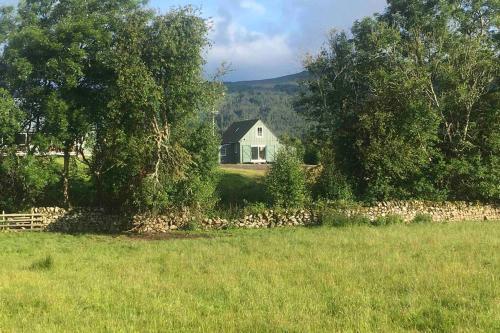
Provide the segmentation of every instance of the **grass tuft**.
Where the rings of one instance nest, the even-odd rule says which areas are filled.
[[[433,220],[432,215],[419,213],[413,218],[412,223],[416,224],[423,223],[429,223],[433,222]]]
[[[400,224],[404,224],[405,222],[402,216],[395,214],[389,214],[391,215],[381,216],[376,218],[372,223],[373,225],[378,226],[384,226]]]
[[[369,225],[371,221],[366,217],[362,215],[354,215],[348,216],[335,210],[325,210],[321,213],[320,220],[320,224],[325,226],[334,227],[343,227],[354,226]]]
[[[53,256],[47,255],[45,258],[35,261],[30,265],[29,269],[35,271],[46,271],[52,269],[54,265],[54,261],[52,257]]]

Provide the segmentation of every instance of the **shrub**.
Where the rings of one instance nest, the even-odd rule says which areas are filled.
[[[330,200],[344,200],[349,201],[353,199],[354,197],[352,189],[346,177],[341,172],[335,164],[333,159],[328,159],[323,162],[323,167],[320,175],[317,180],[317,182],[314,186],[314,191],[315,197]]]
[[[192,161],[186,174],[186,178],[177,185],[177,192],[174,198],[175,203],[209,212],[213,210],[219,199],[216,189],[220,179],[220,175],[218,171],[219,162],[218,153],[220,141],[220,137],[213,132],[212,122],[203,121],[196,129],[191,136],[187,143],[187,148],[190,153]]]
[[[27,156],[22,157],[11,154],[7,156],[0,156],[0,210],[4,210],[17,211],[26,209],[43,201],[47,188],[55,184],[59,181],[58,170],[52,160],[43,157]]]
[[[370,220],[366,217],[362,215],[358,214],[353,215],[349,216],[336,210],[330,209],[326,209],[321,212],[320,217],[320,224],[325,226],[334,227],[358,226],[361,225],[370,225]]]
[[[184,231],[196,231],[200,229],[201,228],[200,225],[199,221],[196,219],[190,219],[188,222],[183,225],[182,225],[180,229]]]
[[[266,177],[266,188],[272,204],[277,207],[292,208],[299,208],[303,206],[307,197],[305,174],[300,160],[294,150],[289,148],[283,148],[277,153],[275,162]]]
[[[413,218],[412,223],[429,223],[433,222],[433,219],[431,215],[427,214],[423,214],[419,213]]]
[[[244,208],[243,210],[243,214],[246,215],[252,215],[264,213],[268,208],[264,203],[248,203]]]
[[[400,215],[394,214],[389,214],[391,215],[381,216],[376,218],[372,223],[373,225],[378,226],[382,226],[398,224],[402,224],[404,223],[404,219]]]

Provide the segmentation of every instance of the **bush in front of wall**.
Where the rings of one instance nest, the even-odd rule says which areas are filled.
[[[347,179],[338,168],[333,158],[327,159],[325,158],[322,165],[322,169],[321,173],[313,187],[314,196],[317,198],[336,201],[351,201],[355,198],[351,187]]]
[[[242,212],[244,216],[249,215],[261,214],[267,211],[268,209],[268,207],[263,203],[258,202],[256,203],[249,203],[243,208]]]
[[[307,194],[305,174],[302,164],[294,149],[285,147],[277,153],[275,162],[266,177],[266,188],[272,204],[276,207],[289,208],[302,208],[308,198]]]
[[[192,219],[188,221],[188,222],[183,225],[182,225],[180,229],[183,231],[196,231],[201,229],[201,225],[199,221],[194,219]]]
[[[59,177],[57,167],[51,158],[30,155],[24,156],[18,156],[14,153],[10,153],[5,156],[0,156],[0,211],[2,210],[15,212],[27,209],[38,203],[43,202],[47,196],[48,189],[59,182]],[[47,198],[55,201],[58,198]]]
[[[395,214],[389,214],[389,215],[377,217],[372,223],[375,226],[385,226],[389,225],[402,224],[405,222],[402,216]]]
[[[412,224],[416,224],[429,223],[433,222],[433,220],[432,215],[419,213],[420,214],[415,215],[415,217],[411,220]]]
[[[371,221],[366,217],[360,214],[348,215],[340,211],[333,209],[324,209],[320,214],[319,223],[324,226],[333,227],[343,227],[352,226],[369,225]]]

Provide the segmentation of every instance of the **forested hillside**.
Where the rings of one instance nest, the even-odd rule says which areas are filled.
[[[229,82],[226,83],[228,94],[219,114],[217,119],[217,123],[220,129],[224,130],[236,121],[259,118],[268,124],[276,134],[280,136],[286,134],[293,136],[299,136],[304,133],[306,126],[304,118],[297,114],[293,107],[293,102],[298,95],[300,88],[299,84],[300,80],[307,78],[307,72],[304,72],[296,74],[273,79],[253,81]]]

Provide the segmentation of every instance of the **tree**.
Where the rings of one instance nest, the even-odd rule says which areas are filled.
[[[6,87],[23,113],[23,130],[36,133],[30,137],[28,156],[46,152],[55,147],[64,150],[64,169],[62,175],[62,191],[65,205],[70,204],[69,181],[71,152],[76,151],[81,159],[88,167],[96,188],[98,203],[131,210],[162,209],[177,202],[185,202],[177,194],[183,192],[206,191],[192,202],[208,201],[207,197],[214,194],[195,184],[213,175],[213,163],[199,160],[214,149],[216,137],[212,134],[199,137],[197,131],[205,131],[202,125],[207,111],[211,111],[216,100],[221,94],[222,84],[207,81],[202,77],[203,50],[208,44],[206,22],[190,7],[176,9],[164,15],[159,15],[145,7],[145,1],[135,0],[28,0],[20,3],[17,10],[7,9],[0,11],[0,36],[6,41],[0,57],[1,85]],[[93,152],[88,157],[83,145]]]
[[[3,9],[2,30],[5,36],[5,46],[0,61],[3,65],[3,71],[10,90],[25,114],[24,130],[36,133],[29,145],[31,151],[45,152],[54,147],[62,148],[64,155],[64,166],[62,175],[64,205],[69,205],[69,190],[70,154],[75,150],[77,143],[82,142],[91,129],[91,116],[97,95],[104,82],[94,80],[102,68],[103,51],[108,47],[118,19],[125,12],[139,8],[140,1],[130,0],[113,0],[101,1],[95,0],[77,1],[31,0],[20,3],[15,13],[10,9]]]
[[[358,199],[375,200],[415,198],[494,199],[498,193],[498,159],[498,141],[494,134],[499,122],[498,93],[498,45],[495,40],[498,29],[495,17],[499,5],[493,1],[431,1],[393,0],[384,14],[364,19],[353,26],[351,39],[344,33],[333,33],[327,47],[315,58],[311,58],[307,66],[312,74],[307,93],[301,97],[301,110],[311,119],[317,121],[314,136],[330,149],[338,170],[348,179]]]
[[[202,50],[208,43],[206,36],[208,29],[206,22],[198,16],[192,8],[186,7],[158,16],[149,11],[140,11],[127,15],[121,28],[117,32],[110,58],[110,66],[116,78],[109,91],[106,113],[102,115],[102,126],[96,130],[96,142],[94,150],[94,169],[98,170],[104,191],[109,194],[108,204],[115,207],[125,207],[136,210],[161,210],[173,205],[189,203],[185,198],[179,198],[179,193],[191,194],[194,199],[193,190],[202,191],[203,187],[195,184],[211,174],[206,168],[214,170],[213,164],[200,161],[199,154],[204,154],[206,148],[217,157],[214,147],[214,135],[205,131],[203,137],[198,134],[204,113],[212,111],[215,96],[220,96],[221,84],[209,84],[202,76],[203,59]]]

